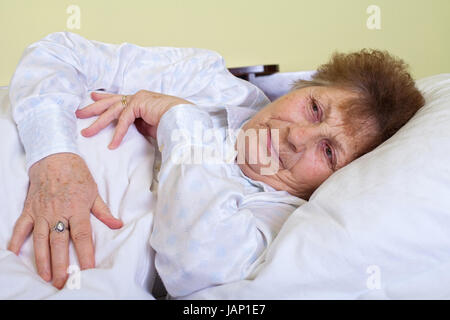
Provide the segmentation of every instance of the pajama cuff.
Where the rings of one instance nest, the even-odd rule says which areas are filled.
[[[54,104],[40,108],[27,117],[23,119],[17,124],[20,138],[24,147],[26,155],[26,168],[27,172],[32,165],[43,158],[56,153],[68,152],[80,155],[77,143],[77,133],[76,116],[71,110],[63,109],[60,105]]]

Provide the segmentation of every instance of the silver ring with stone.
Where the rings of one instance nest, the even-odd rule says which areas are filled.
[[[69,228],[65,226],[65,225],[62,221],[58,221],[55,225],[52,230],[57,232],[59,233],[63,232],[67,229],[68,230]]]

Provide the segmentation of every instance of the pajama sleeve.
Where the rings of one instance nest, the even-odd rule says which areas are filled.
[[[220,55],[210,50],[187,48],[153,47],[142,47],[127,43],[116,45],[86,39],[76,34],[65,32],[51,34],[28,47],[23,54],[11,80],[9,89],[13,117],[18,127],[19,134],[25,149],[27,170],[37,161],[51,154],[62,152],[70,152],[79,154],[76,141],[77,133],[75,112],[88,92],[102,89],[110,93],[133,94],[142,89],[184,97],[214,97],[220,100],[246,104],[259,103],[264,100],[256,89],[229,74]]]
[[[169,294],[173,297],[181,297],[204,288],[246,278],[254,268],[266,247],[267,239],[258,226],[258,222],[251,210],[241,208],[243,183],[229,177],[230,164],[220,162],[214,163],[195,163],[195,151],[205,154],[205,150],[215,148],[212,142],[205,141],[199,142],[196,138],[186,139],[185,134],[194,133],[201,125],[203,132],[214,127],[206,109],[190,105],[177,105],[164,114],[159,124],[157,138],[162,157],[162,165],[160,171],[158,187],[158,199],[154,219],[154,228],[150,240],[151,246],[156,250],[155,263],[159,274]],[[190,152],[194,161],[188,161]]]

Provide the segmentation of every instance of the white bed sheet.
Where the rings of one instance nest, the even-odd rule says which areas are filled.
[[[297,210],[284,225],[274,244],[268,249],[267,258],[251,279],[202,290],[184,298],[193,299],[385,299],[450,298],[449,254],[450,240],[448,234],[450,201],[448,197],[450,176],[448,166],[450,130],[450,74],[421,79],[419,86],[425,94],[427,105],[397,134],[374,152],[368,154],[334,176],[318,189],[310,202]],[[111,230],[92,217],[96,249],[97,268],[81,272],[81,288],[57,290],[40,279],[35,272],[32,242],[29,238],[19,257],[5,250],[15,221],[22,209],[28,181],[24,156],[15,125],[9,113],[6,90],[0,90],[0,180],[0,298],[65,299],[153,299],[150,293],[155,277],[152,249],[147,245],[151,228],[153,199],[149,189],[152,178],[151,166],[154,148],[132,127],[119,151],[109,151],[106,147],[112,136],[111,126],[94,139],[79,138],[80,149],[98,185],[100,194],[109,204],[113,214],[125,221],[125,227],[117,231]],[[380,267],[380,287],[374,290],[367,284],[374,270],[368,267]],[[93,118],[78,121],[79,130],[89,125]],[[71,261],[77,260],[71,245]],[[386,177],[395,182],[386,184]],[[408,159],[408,167],[404,165],[403,159]],[[403,191],[397,185],[408,186]],[[83,105],[91,102],[87,97]],[[415,157],[418,153],[427,157]]]
[[[18,257],[6,249],[17,217],[21,214],[28,187],[28,177],[25,171],[25,155],[16,127],[11,117],[7,88],[3,87],[0,92],[0,222],[0,299],[155,299],[150,293],[155,279],[155,271],[153,261],[154,251],[150,248],[148,240],[152,226],[152,211],[154,199],[150,189],[154,156],[154,149],[132,125],[127,135],[126,142],[119,149],[112,151],[106,148],[113,134],[112,125],[94,138],[88,139],[79,135],[79,148],[98,186],[100,195],[108,203],[113,214],[123,220],[125,226],[118,230],[111,230],[91,215],[96,254],[96,268],[72,274],[64,289],[59,291],[44,281],[36,274],[32,236],[27,239]],[[88,126],[96,118],[78,119],[78,131]],[[70,260],[72,265],[77,265],[77,260],[74,247],[70,244]],[[87,95],[81,106],[91,103],[91,98]],[[80,280],[78,289],[76,279]]]

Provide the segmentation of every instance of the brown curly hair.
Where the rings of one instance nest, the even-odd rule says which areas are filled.
[[[353,131],[357,129],[356,123],[362,124],[368,119],[375,120],[376,134],[372,137],[371,142],[360,152],[359,156],[370,151],[380,144],[388,139],[402,127],[425,103],[424,99],[420,91],[416,88],[415,83],[408,71],[408,66],[403,60],[393,56],[386,51],[371,49],[364,49],[357,52],[347,54],[339,53],[334,53],[328,63],[321,65],[313,76],[311,80],[299,80],[294,83],[292,90],[313,86],[331,86],[346,89],[356,93],[357,98],[350,99],[340,106],[344,117],[344,123],[353,124]]]

